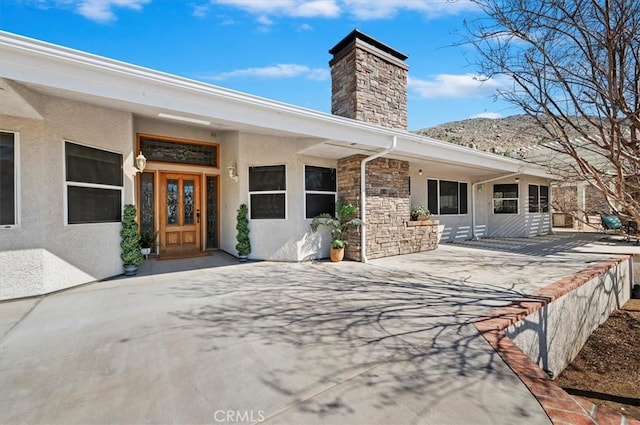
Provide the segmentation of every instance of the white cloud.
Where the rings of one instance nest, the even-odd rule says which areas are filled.
[[[417,12],[428,18],[434,18],[446,15],[455,15],[466,11],[480,10],[471,0],[330,0],[210,0],[212,4],[234,7],[258,16],[269,15],[304,18],[335,18],[345,14],[351,15],[355,19],[364,20],[387,19],[393,18],[399,11]]]
[[[401,11],[414,12],[421,14],[428,18],[435,18],[440,16],[457,14],[479,9],[469,0],[308,0],[208,0],[208,3],[193,5],[193,16],[200,18],[207,16],[212,10],[214,6],[226,6],[246,11],[264,21],[272,16],[278,16],[298,18],[335,18],[345,15],[361,20],[391,19]],[[115,9],[122,8],[139,10],[152,0],[24,0],[38,7],[46,9],[54,7],[75,8],[76,12],[88,19],[102,23],[110,22],[117,19]],[[269,21],[268,25],[261,21],[263,26],[269,26],[274,23]]]
[[[116,19],[116,16],[113,10],[115,8],[124,8],[134,10],[141,10],[143,6],[151,0],[83,0],[78,3],[76,10],[79,14],[90,20],[102,23],[112,21]]]
[[[133,10],[141,10],[145,4],[149,3],[152,0],[33,0],[30,2],[37,7],[45,9],[54,8],[73,8],[79,14],[87,19],[100,23],[105,23],[113,21],[117,19],[114,9],[121,8]]]
[[[259,16],[266,15],[277,15],[293,17],[303,17],[307,18],[314,17],[323,17],[327,18],[336,17],[340,14],[340,8],[335,0],[234,0],[210,0],[214,4],[223,5],[238,8]]]
[[[193,7],[193,13],[192,11],[193,16],[198,18],[202,18],[206,17],[210,9],[210,5],[206,4],[207,5],[197,5]]]
[[[507,78],[492,79],[488,79],[484,77],[472,74],[439,74],[431,77],[431,80],[422,80],[413,78],[409,78],[408,85],[409,90],[424,98],[477,98],[489,96],[495,93],[497,90],[506,86],[507,82]]]
[[[472,2],[468,0],[387,0],[383,1],[361,0],[342,0],[345,9],[356,18],[362,20],[389,19],[394,17],[401,11],[417,12],[422,14],[428,18],[435,18],[447,15],[454,15],[468,11],[479,10],[477,6]]]
[[[494,112],[484,112],[480,113],[470,117],[471,119],[478,118],[497,119],[501,118],[504,116],[502,114]]]
[[[308,31],[312,31],[313,29],[314,28],[310,25],[306,23],[303,23],[296,28],[297,31],[301,32]]]
[[[301,77],[318,81],[322,81],[329,78],[329,71],[319,68],[313,69],[304,65],[294,64],[279,64],[271,66],[241,69],[213,75],[203,75],[199,77],[206,80],[222,81],[234,78],[254,78],[273,79]]]

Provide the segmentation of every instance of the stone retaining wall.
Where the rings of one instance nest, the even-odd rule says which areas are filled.
[[[630,297],[630,289],[633,284],[633,256],[615,258],[592,265],[580,272],[562,279],[507,306],[491,312],[475,320],[474,325],[486,340],[536,397],[553,424],[640,424],[640,422],[624,416],[617,412],[604,406],[597,407],[586,399],[566,393],[553,379],[566,367],[579,351],[592,331],[607,319],[611,311],[625,304]]]

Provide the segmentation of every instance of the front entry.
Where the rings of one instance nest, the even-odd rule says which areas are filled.
[[[160,223],[160,256],[183,255],[195,254],[200,251],[202,246],[201,237],[201,212],[200,187],[201,175],[178,173],[160,173],[159,207],[160,211],[159,219]]]

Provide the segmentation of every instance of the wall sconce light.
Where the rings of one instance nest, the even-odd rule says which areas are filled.
[[[236,172],[236,167],[232,164],[231,164],[227,167],[228,175],[228,176],[236,182],[238,181],[238,176]]]
[[[478,190],[479,191],[480,191],[484,190],[485,186],[484,184],[480,184],[477,186]]]
[[[516,177],[515,180],[516,183],[519,183],[520,179],[519,177]]]
[[[146,167],[146,163],[147,161],[146,157],[143,154],[141,150],[139,154],[135,159],[135,165],[137,170],[135,171],[142,173]]]
[[[423,170],[421,169],[420,168],[418,173],[421,177],[423,174]]]

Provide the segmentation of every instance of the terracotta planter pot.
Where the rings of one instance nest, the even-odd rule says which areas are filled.
[[[339,262],[343,260],[344,256],[344,247],[342,248],[334,248],[332,247],[330,251],[330,260],[333,262]]]

